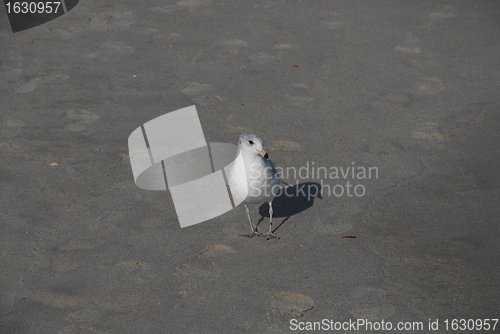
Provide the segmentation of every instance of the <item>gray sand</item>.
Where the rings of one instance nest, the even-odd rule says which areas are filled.
[[[499,318],[500,276],[500,156],[497,149],[500,142],[500,2],[491,1],[238,1],[200,0],[166,1],[108,1],[82,0],[69,14],[35,28],[12,35],[4,9],[0,10],[0,251],[0,334],[248,333],[290,333],[290,318],[306,321],[366,319],[376,321],[440,321],[439,333],[446,333],[443,320]],[[362,196],[324,196],[291,205],[284,200],[275,204],[276,226],[292,214],[275,232],[281,240],[239,238],[249,227],[243,206],[209,221],[181,230],[169,191],[145,191],[135,187],[128,157],[127,138],[134,129],[159,115],[195,104],[208,142],[237,143],[239,134],[252,131],[262,137],[271,159],[280,167],[322,166],[378,168],[378,179],[324,179],[329,185],[361,184],[367,192]],[[260,218],[258,205],[250,208],[255,222]],[[321,182],[313,177],[299,182]]]

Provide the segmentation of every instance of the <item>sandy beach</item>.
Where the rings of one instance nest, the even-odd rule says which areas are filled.
[[[42,25],[13,34],[5,10],[0,11],[0,334],[322,333],[495,333],[500,326],[486,330],[487,319],[500,319],[500,218],[500,2],[491,1],[265,1],[179,0],[112,1],[81,0],[70,12]],[[134,184],[127,141],[133,130],[159,116],[195,104],[207,142],[236,144],[241,133],[255,133],[264,140],[264,148],[289,185],[292,196],[280,195],[273,203],[277,240],[239,237],[249,229],[245,209],[241,206],[208,221],[181,229],[170,192],[141,190]],[[268,205],[250,205],[250,215],[263,231],[268,228]],[[323,186],[323,192],[310,197],[299,191],[301,187]],[[454,319],[465,319],[465,329],[451,326]],[[349,323],[365,322],[354,330]]]

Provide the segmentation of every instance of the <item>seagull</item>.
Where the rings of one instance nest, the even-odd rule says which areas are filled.
[[[268,155],[263,149],[263,142],[261,138],[254,134],[242,134],[239,138],[237,154],[236,158],[229,172],[228,182],[230,187],[231,193],[236,203],[244,203],[251,229],[251,233],[240,235],[249,238],[256,236],[267,237],[267,240],[274,239],[280,239],[272,232],[272,202],[280,188],[280,176],[277,172],[272,161],[268,159]],[[253,225],[247,204],[260,204],[266,201],[269,205],[270,224],[268,232],[263,234],[259,233],[256,226]]]

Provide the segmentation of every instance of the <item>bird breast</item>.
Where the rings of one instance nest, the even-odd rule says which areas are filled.
[[[228,181],[233,199],[236,205],[237,205],[245,200],[248,194],[248,184],[245,166],[243,156],[240,152],[234,161],[230,169]]]

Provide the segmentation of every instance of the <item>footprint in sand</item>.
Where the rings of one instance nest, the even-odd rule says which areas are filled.
[[[421,53],[421,49],[419,45],[419,41],[415,38],[411,32],[407,32],[405,41],[399,45],[395,47],[396,50],[401,52],[413,54],[417,54]]]
[[[190,82],[187,86],[182,89],[181,88],[181,92],[187,95],[191,96],[195,96],[203,94],[211,90],[212,86],[205,84],[194,82]]]
[[[85,110],[69,110],[65,112],[65,118],[75,122],[64,126],[65,131],[66,130],[79,132],[84,130],[91,124],[101,118],[97,115]]]
[[[4,124],[5,127],[18,128],[23,127],[25,126],[25,122],[21,120],[13,119],[9,119],[5,121]]]
[[[203,257],[220,255],[225,254],[235,253],[234,249],[228,246],[221,244],[215,244],[217,245],[212,245],[205,248],[199,252],[199,256]]]
[[[248,47],[248,43],[245,41],[238,39],[230,39],[228,40],[223,40],[217,43],[217,46],[221,47],[227,51],[229,53],[234,55],[239,53],[241,49],[244,49]]]
[[[437,12],[434,12],[429,15],[429,19],[433,21],[442,21],[446,19],[452,18],[456,16],[456,10],[454,6],[444,6],[441,11]]]
[[[311,311],[314,307],[314,302],[312,298],[303,294],[295,292],[281,292],[274,295],[271,301],[272,312],[287,316],[300,317],[306,312]]]
[[[40,77],[32,79],[27,82],[24,83],[17,87],[13,88],[13,92],[18,93],[26,93],[34,91],[38,85],[49,84],[53,84],[62,83],[62,81],[68,79],[69,77],[68,75],[56,74],[57,75],[52,75],[44,77]]]
[[[430,142],[443,142],[446,138],[444,134],[436,130],[436,128],[437,124],[430,122],[426,122],[428,123],[422,123],[421,126],[414,131],[412,133],[412,137],[417,139],[424,140]]]
[[[106,31],[113,31],[127,29],[133,24],[137,22],[130,10],[125,12],[112,12],[94,13],[89,16],[87,25],[91,29]]]
[[[443,90],[444,86],[438,78],[430,77],[426,78],[424,78],[419,82],[415,85],[414,90],[415,93],[424,94],[434,94],[439,92]]]
[[[300,149],[301,145],[295,142],[286,140],[279,140],[275,141],[272,141],[267,148],[268,151],[282,152],[287,153],[292,153],[296,152]]]
[[[258,53],[250,56],[250,59],[252,63],[257,64],[264,64],[272,62],[281,59],[281,56],[268,53],[264,52],[260,52]]]

